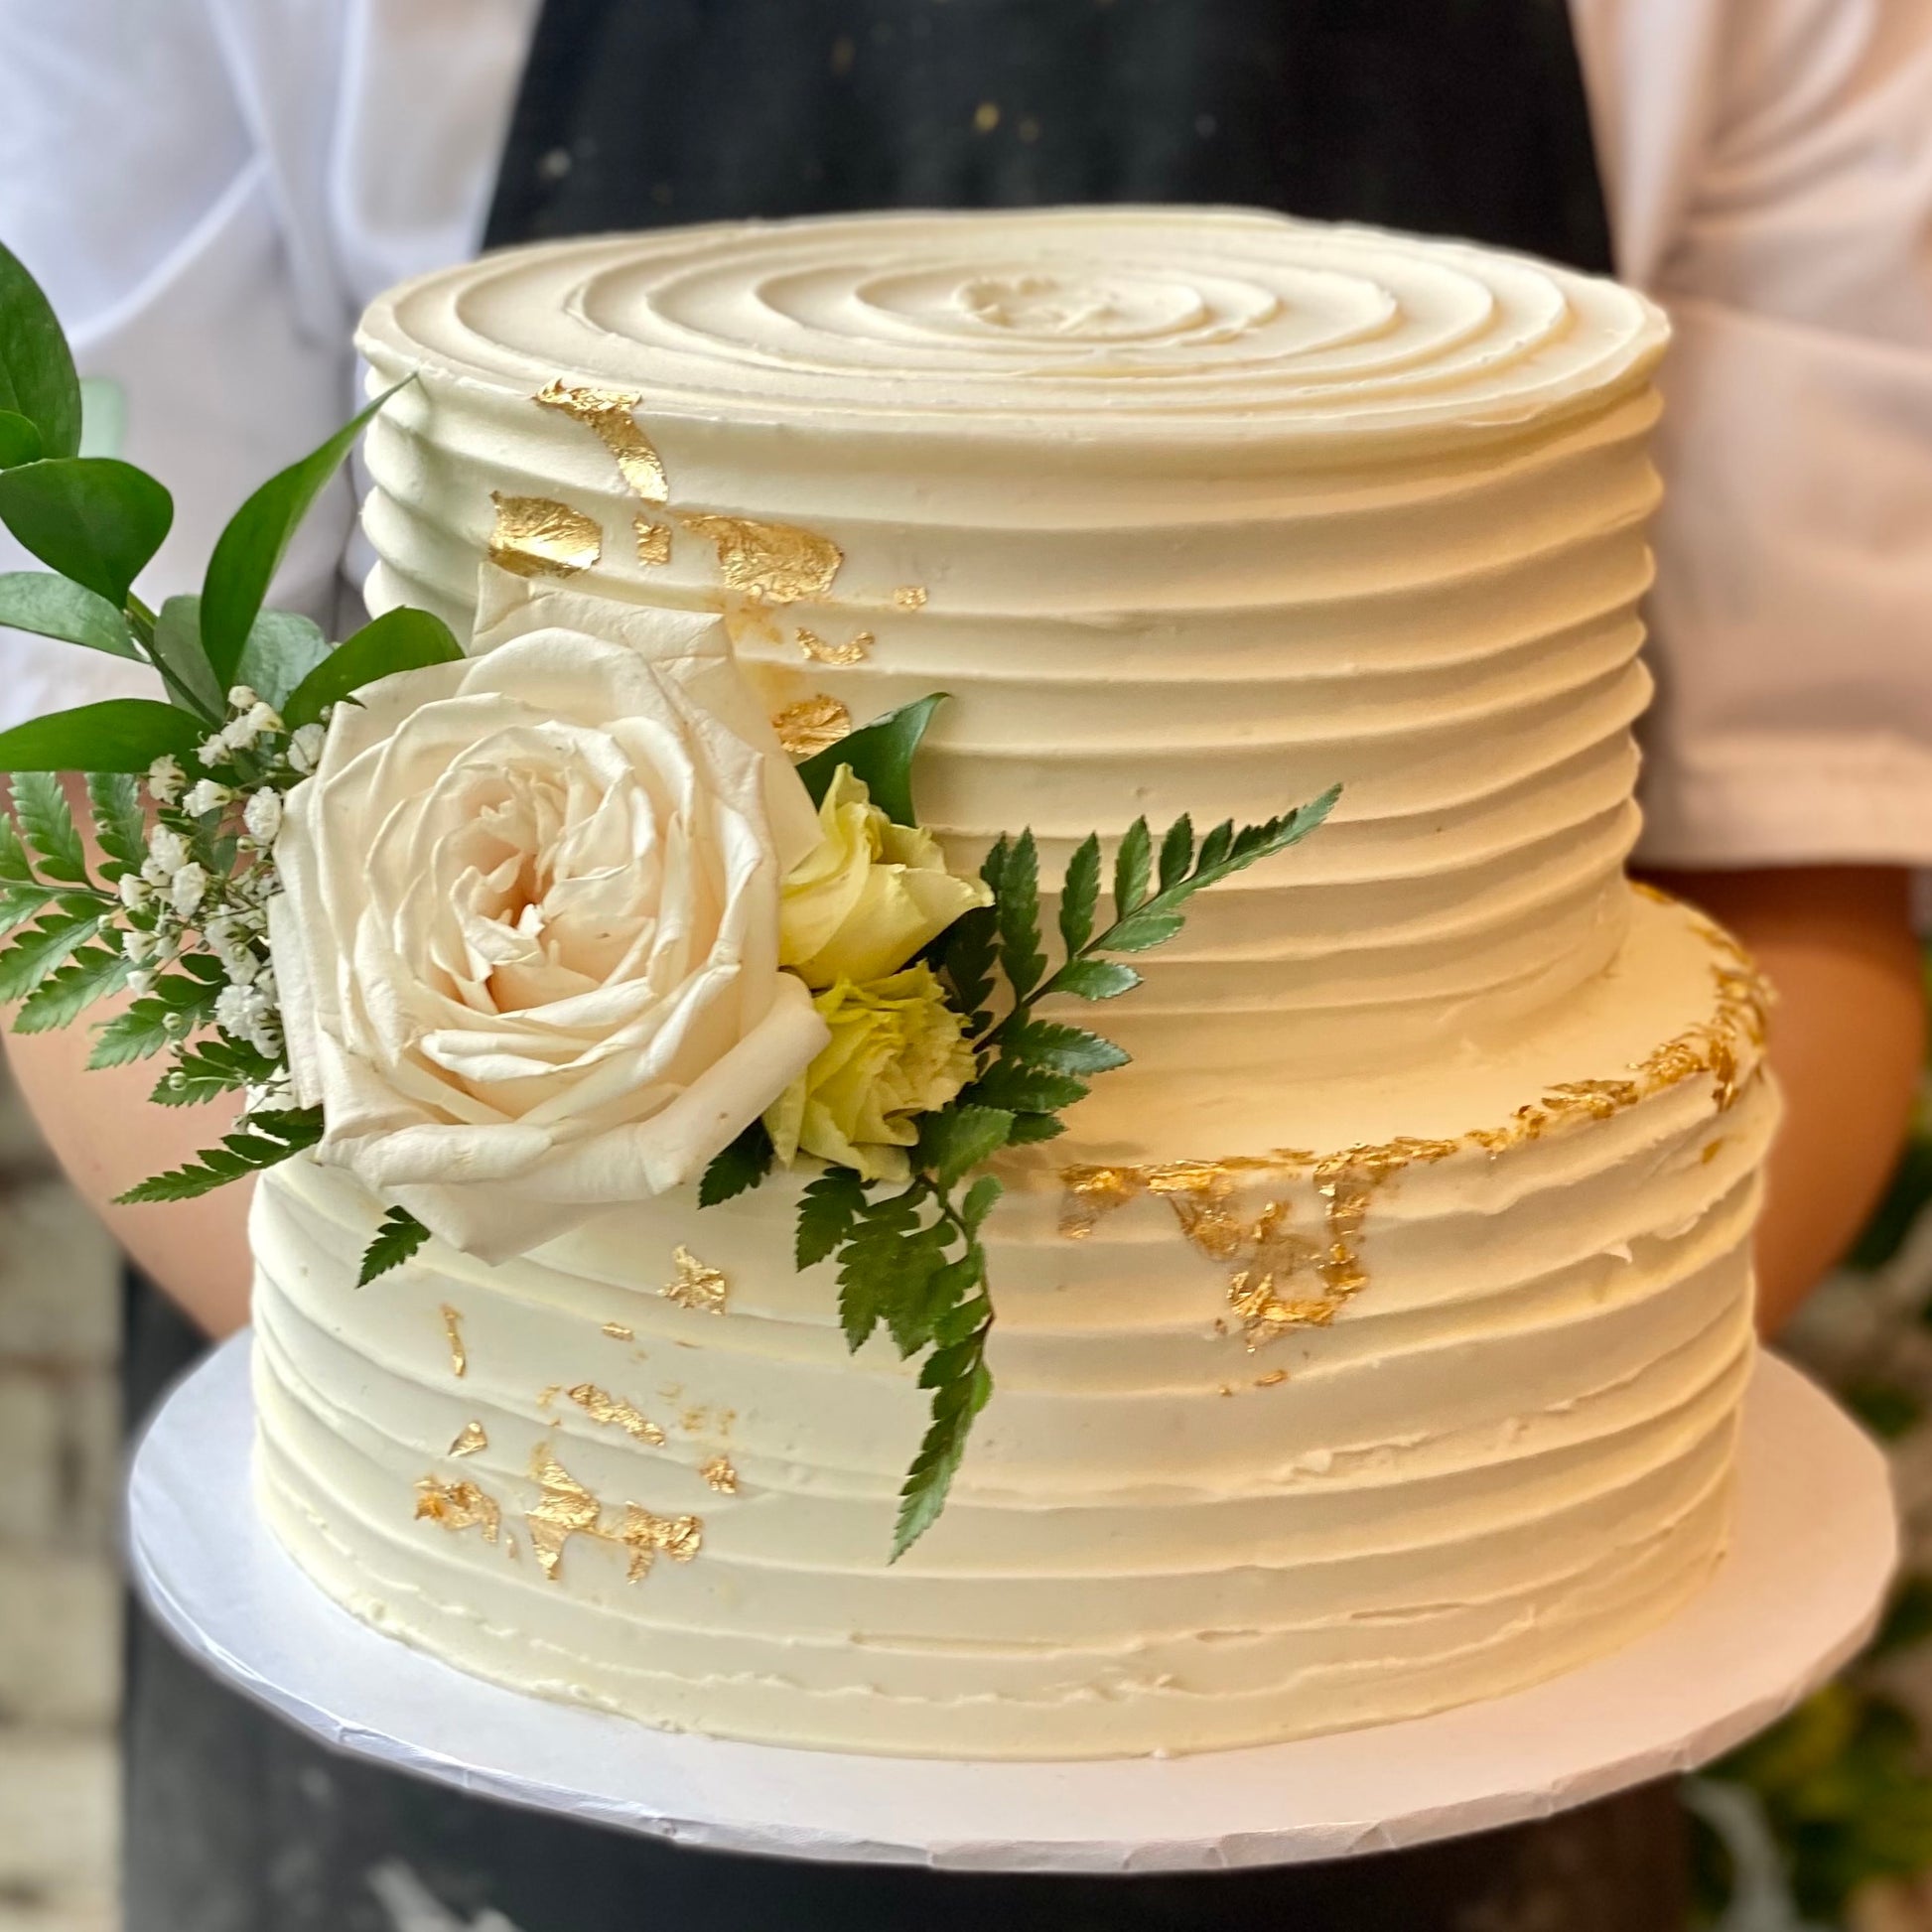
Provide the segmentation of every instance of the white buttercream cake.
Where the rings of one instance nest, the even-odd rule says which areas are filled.
[[[1736,947],[1694,912],[1630,886],[1641,632],[1661,315],[1634,292],[1517,256],[1239,211],[1109,208],[697,227],[520,249],[417,280],[374,305],[359,340],[381,385],[414,375],[370,432],[372,605],[426,605],[466,634],[500,572],[621,602],[720,612],[780,729],[824,737],[936,689],[949,693],[916,770],[921,818],[968,869],[999,832],[1034,827],[1049,882],[1088,829],[1116,839],[1136,817],[1258,820],[1341,782],[1333,820],[1307,842],[1208,894],[1104,1026],[1135,1056],[1072,1111],[1065,1138],[1004,1159],[1008,1194],[990,1221],[996,1391],[937,1527],[889,1565],[897,1484],[924,1424],[914,1373],[882,1337],[848,1355],[830,1269],[792,1263],[798,1172],[710,1209],[688,1189],[609,1213],[524,1259],[490,1267],[436,1244],[366,1290],[353,1281],[381,1208],[346,1174],[299,1159],[265,1176],[255,1206],[259,1496],[278,1537],[321,1587],[370,1622],[483,1678],[665,1725],[833,1750],[1063,1758],[1233,1747],[1411,1717],[1520,1688],[1625,1645],[1698,1591],[1725,1550],[1737,1412],[1752,1348],[1749,1238],[1776,1102],[1761,1063],[1762,992]]]

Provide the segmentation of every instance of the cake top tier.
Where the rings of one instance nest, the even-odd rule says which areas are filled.
[[[897,212],[767,223],[695,226],[520,249],[420,278],[377,302],[363,325],[375,360],[425,361],[521,404],[552,379],[643,393],[650,413],[784,422],[840,416],[855,430],[1038,440],[1047,435],[1311,446],[1453,433],[1458,440],[1549,422],[1642,386],[1668,333],[1655,305],[1617,284],[1488,249],[1234,209],[1094,207],[970,213]]]

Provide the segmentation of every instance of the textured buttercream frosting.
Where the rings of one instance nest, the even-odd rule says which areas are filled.
[[[256,1208],[263,1503],[298,1560],[360,1613],[486,1676],[665,1724],[844,1749],[1041,1756],[1227,1747],[1421,1713],[1528,1683],[1621,1644],[1695,1591],[1723,1549],[1737,1400],[1750,1347],[1748,1234],[1775,1105],[1761,1070],[1761,995],[1722,933],[1627,887],[1647,515],[1660,317],[1630,292],[1512,256],[1236,211],[1104,209],[687,229],[513,252],[411,284],[375,305],[361,338],[379,383],[415,375],[371,433],[373,603],[425,602],[467,628],[483,595],[552,577],[594,597],[724,612],[774,715],[821,737],[935,688],[951,693],[918,771],[921,813],[965,864],[1001,830],[1036,829],[1049,885],[1075,839],[1150,818],[1260,819],[1341,781],[1335,820],[1303,846],[1195,901],[1187,930],[1104,1023],[1136,1056],[1072,1113],[1067,1138],[1014,1161],[991,1230],[997,1391],[940,1525],[897,1568],[886,1565],[895,1487],[919,1430],[919,1393],[888,1345],[846,1355],[829,1271],[791,1266],[793,1177],[712,1210],[666,1195],[493,1271],[435,1246],[369,1291],[350,1286],[377,1209],[347,1178],[297,1161],[264,1181]]]

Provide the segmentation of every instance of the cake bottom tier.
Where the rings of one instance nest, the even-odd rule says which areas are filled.
[[[1185,1149],[1185,1113],[1162,1122],[1180,1147],[1101,1142],[1016,1168],[990,1227],[996,1391],[940,1524],[898,1565],[887,1563],[897,1486],[923,1423],[914,1374],[882,1338],[847,1354],[830,1270],[791,1266],[792,1181],[708,1209],[667,1196],[495,1270],[434,1245],[365,1291],[352,1284],[379,1208],[346,1176],[298,1160],[263,1178],[255,1209],[259,1499],[276,1534],[321,1587],[376,1626],[487,1679],[665,1725],[791,1745],[937,1756],[1070,1757],[1230,1748],[1413,1717],[1520,1688],[1616,1649],[1684,1604],[1724,1552],[1737,1420],[1751,1350],[1749,1234],[1776,1103],[1759,1063],[1759,995],[1734,947],[1683,908],[1644,899],[1604,980],[1503,1050],[1374,1085],[1257,1098],[1248,1145]]]

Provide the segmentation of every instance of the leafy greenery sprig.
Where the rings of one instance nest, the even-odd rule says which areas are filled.
[[[976,1074],[951,1102],[922,1116],[908,1183],[867,1183],[852,1169],[830,1166],[804,1188],[798,1210],[794,1256],[801,1270],[831,1260],[838,1270],[841,1326],[853,1351],[884,1326],[904,1360],[924,1353],[918,1384],[930,1394],[930,1422],[899,1494],[893,1555],[901,1557],[940,1515],[976,1419],[994,1390],[985,1352],[995,1319],[984,1231],[1003,1184],[983,1167],[1005,1149],[1043,1142],[1065,1132],[1061,1115],[1089,1092],[1092,1077],[1127,1063],[1125,1049],[1093,1031],[1035,1014],[1042,1001],[1064,997],[1097,1004],[1131,992],[1142,977],[1126,959],[1173,939],[1192,896],[1299,842],[1324,821],[1339,794],[1334,791],[1258,826],[1216,825],[1197,845],[1190,817],[1180,816],[1156,842],[1144,817],[1121,837],[1113,861],[1111,917],[1100,927],[1102,845],[1094,833],[1074,848],[1061,883],[1057,923],[1062,959],[1051,972],[1042,932],[1037,842],[1031,830],[997,841],[981,869],[993,902],[961,916],[931,948],[931,959],[965,1024]],[[873,801],[898,823],[912,824],[910,762],[942,696],[933,695],[880,719],[797,767],[816,803],[842,763],[866,782]],[[756,1125],[717,1158],[703,1177],[701,1205],[726,1200],[764,1177],[775,1156],[765,1129]]]
[[[11,774],[11,812],[0,819],[0,1004],[20,1004],[15,1028],[31,1033],[67,1026],[99,1001],[131,989],[137,997],[98,1030],[88,1063],[100,1068],[167,1056],[152,1098],[164,1106],[198,1105],[240,1091],[248,1100],[241,1123],[190,1163],[128,1190],[126,1202],[185,1200],[272,1166],[320,1140],[321,1110],[291,1104],[266,940],[266,903],[275,887],[271,848],[283,794],[311,768],[329,708],[379,676],[461,655],[449,627],[425,611],[392,611],[332,649],[311,620],[265,607],[268,588],[299,525],[386,396],[251,494],[219,536],[198,595],[173,596],[153,611],[131,589],[173,526],[173,497],[155,478],[92,447],[71,352],[47,298],[16,257],[0,245],[0,522],[50,570],[0,573],[0,623],[150,666],[167,700],[119,699],[78,707],[0,732],[0,770]],[[57,772],[83,773],[99,857],[96,878]]]

